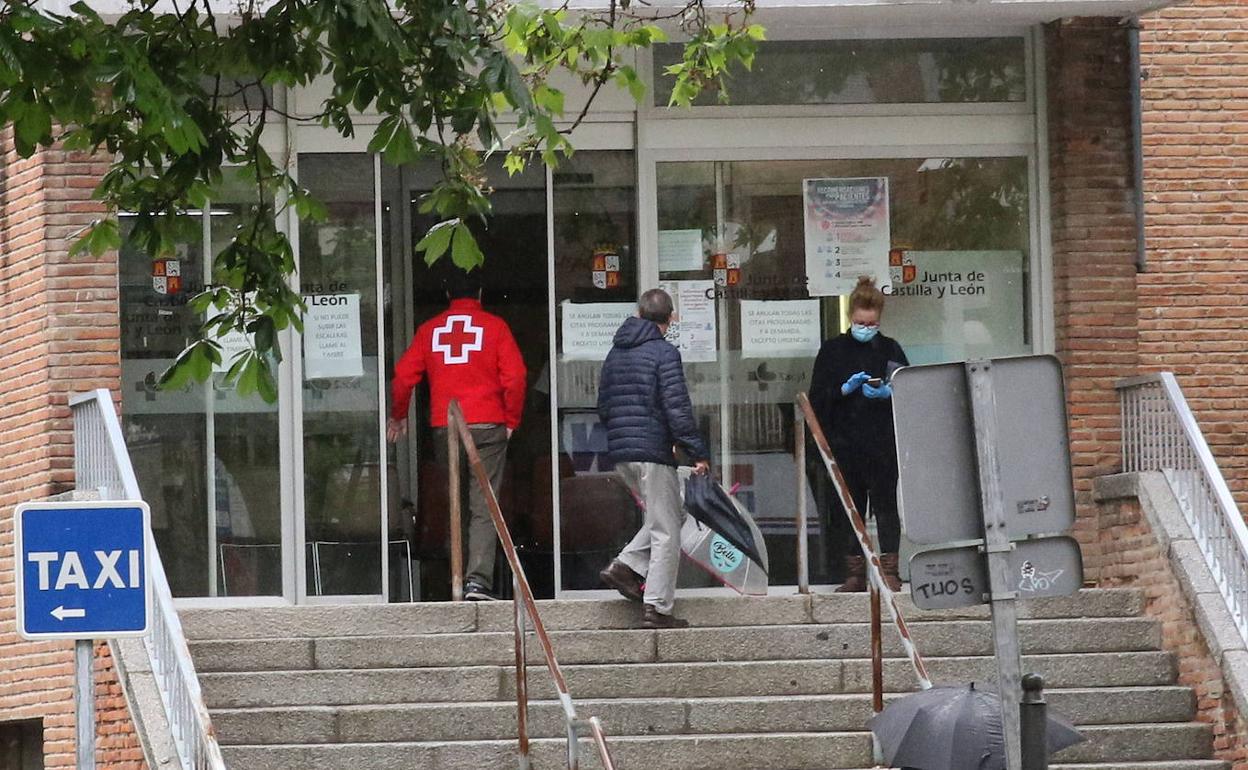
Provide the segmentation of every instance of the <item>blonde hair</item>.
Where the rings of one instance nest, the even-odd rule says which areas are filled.
[[[876,287],[873,279],[869,276],[859,276],[858,282],[849,299],[850,313],[857,309],[873,310],[882,313],[885,298],[883,293]]]

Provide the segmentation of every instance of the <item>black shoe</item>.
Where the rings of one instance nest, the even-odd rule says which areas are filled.
[[[613,561],[599,573],[600,578],[604,584],[616,590],[626,598],[632,601],[640,602],[643,598],[642,577],[618,559]]]
[[[489,590],[479,583],[473,581],[469,581],[465,584],[463,596],[466,601],[497,601],[497,598]]]
[[[646,605],[643,612],[642,627],[649,629],[675,629],[688,628],[690,625],[688,621],[670,614],[664,614],[659,612],[656,608],[651,605]]]

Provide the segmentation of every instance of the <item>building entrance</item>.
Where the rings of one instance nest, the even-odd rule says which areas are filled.
[[[508,323],[526,364],[528,387],[522,421],[509,443],[505,473],[499,498],[530,580],[539,595],[553,595],[550,388],[546,364],[549,359],[548,268],[546,173],[540,166],[511,177],[505,172],[500,161],[488,163],[493,209],[488,228],[478,221],[469,223],[487,260],[482,270],[484,308]],[[387,383],[392,379],[394,365],[411,341],[415,327],[446,309],[447,300],[440,281],[450,262],[450,254],[430,268],[414,246],[437,219],[419,211],[422,196],[431,189],[439,174],[433,166],[382,168],[382,222],[387,289]],[[421,601],[450,598],[449,572],[448,491],[445,470],[437,463],[430,421],[427,384],[421,386],[413,399],[407,435],[388,451],[396,477],[395,515],[391,516],[391,541],[401,544],[410,557]],[[495,591],[504,594],[511,589],[504,561],[496,559]],[[391,583],[403,581],[403,569],[391,565]]]

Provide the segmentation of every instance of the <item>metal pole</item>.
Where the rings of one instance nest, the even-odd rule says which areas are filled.
[[[1023,696],[1020,708],[1020,717],[1022,770],[1048,770],[1047,723],[1047,704],[1043,696],[1044,681],[1040,675],[1030,673],[1022,677]]]
[[[76,745],[77,762],[76,766],[78,770],[95,770],[95,701],[93,668],[94,664],[94,642],[90,640],[76,640],[75,645],[75,707],[77,740]]]
[[[513,573],[513,621],[516,669],[517,725],[519,760],[519,770],[528,770],[529,766],[527,669],[526,621],[523,594],[520,588],[518,576]]]
[[[873,584],[870,589],[871,643],[872,675],[872,710],[876,716],[884,710],[883,650],[881,595],[879,589]],[[873,731],[872,738],[874,760],[878,764],[883,763],[883,749]]]
[[[795,460],[797,483],[796,492],[797,496],[796,533],[798,591],[802,594],[810,593],[809,584],[807,518],[806,484],[807,480],[806,457],[806,437],[805,420],[801,409],[795,405]]]
[[[452,600],[457,602],[463,600],[463,570],[460,454],[461,450],[459,432],[457,428],[458,417],[455,409],[450,409],[448,415],[447,441],[448,445],[448,498],[450,514],[450,533]]]
[[[995,398],[992,386],[992,364],[988,361],[973,361],[965,365],[969,385],[979,473],[981,502],[990,591],[994,637],[1002,712],[1003,736],[1008,770],[1021,770],[1019,714],[1021,663],[1017,624],[1016,593],[1011,590],[1010,569],[1010,554],[1012,547],[1008,535],[997,455],[998,437]]]

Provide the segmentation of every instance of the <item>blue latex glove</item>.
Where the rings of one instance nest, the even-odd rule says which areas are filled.
[[[842,384],[841,389],[842,395],[846,396],[855,391],[870,379],[870,375],[863,371],[859,371],[850,377]]]
[[[875,399],[886,399],[891,398],[892,394],[891,383],[885,383],[878,387],[874,387],[868,384],[862,385],[863,395],[868,398]]]

